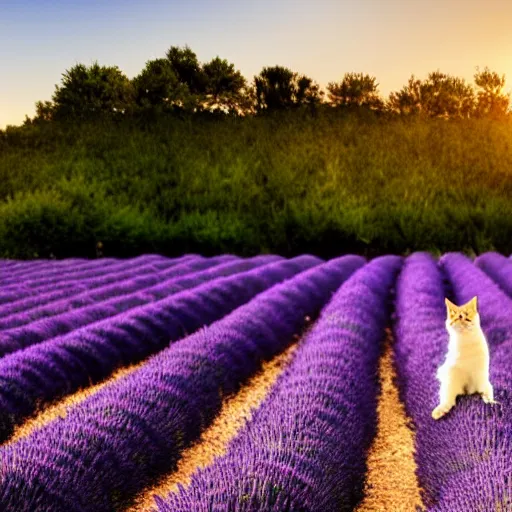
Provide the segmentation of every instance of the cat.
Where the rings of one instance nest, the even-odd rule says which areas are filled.
[[[447,309],[446,327],[449,334],[448,350],[445,361],[439,368],[437,372],[437,378],[440,382],[440,404],[432,411],[432,416],[436,421],[449,412],[455,404],[457,395],[479,393],[485,403],[495,403],[493,388],[489,379],[489,350],[485,336],[480,326],[480,318],[477,309],[477,297],[473,297],[470,301],[463,305],[457,306],[445,298]]]

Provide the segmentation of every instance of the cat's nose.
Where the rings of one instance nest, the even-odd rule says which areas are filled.
[[[460,321],[461,320],[463,319],[463,315],[461,313],[459,316]]]

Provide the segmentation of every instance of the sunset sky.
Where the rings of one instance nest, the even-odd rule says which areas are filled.
[[[512,0],[185,0],[181,1],[161,0],[0,0],[0,129],[7,124],[20,124],[26,114],[33,116],[35,101],[50,99],[56,84],[65,70],[79,62],[90,64],[96,60],[103,65],[117,65],[131,78],[139,72],[147,60],[163,56],[171,45],[189,45],[197,54],[200,61],[207,61],[218,55],[231,61],[249,80],[265,66],[280,64],[308,75],[324,86],[330,81],[339,80],[346,71],[364,72],[376,76],[383,96],[404,85],[412,73],[421,78],[436,69],[472,80],[476,66],[486,67],[507,75],[507,91],[512,87]]]

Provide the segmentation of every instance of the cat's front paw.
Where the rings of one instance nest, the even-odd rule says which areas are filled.
[[[449,412],[449,408],[439,405],[433,410],[432,414],[432,418],[436,420],[440,419],[442,417]]]
[[[483,401],[487,404],[495,405],[499,403],[495,400],[494,400],[493,396],[492,396],[484,394],[482,396]]]

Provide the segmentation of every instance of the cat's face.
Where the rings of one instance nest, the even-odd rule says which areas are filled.
[[[444,300],[447,307],[447,317],[446,324],[453,329],[460,332],[472,330],[476,327],[479,327],[479,315],[477,309],[477,297],[475,296],[468,302],[460,306],[457,306],[447,299]]]

